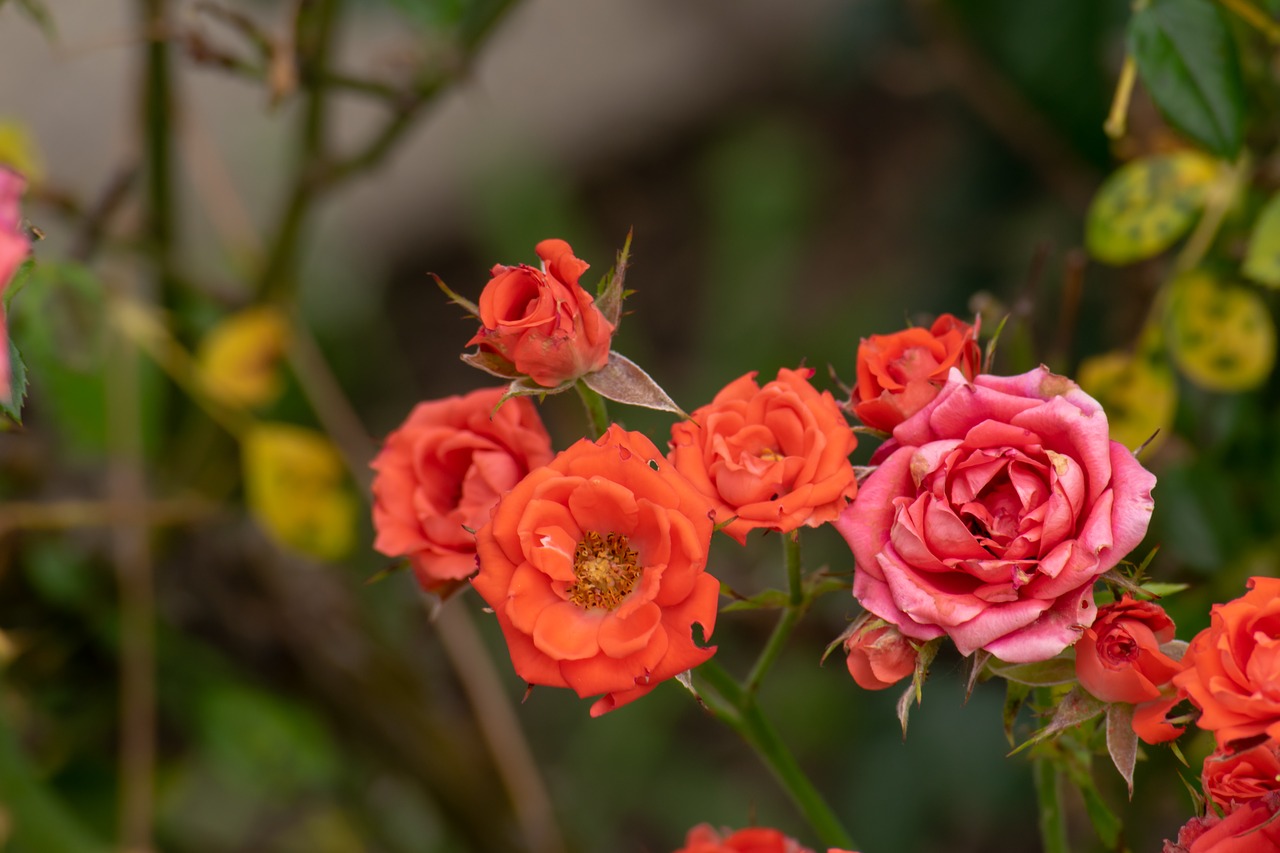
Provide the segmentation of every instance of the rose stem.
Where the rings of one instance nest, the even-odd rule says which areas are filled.
[[[596,392],[585,385],[582,380],[578,380],[574,385],[584,405],[589,425],[593,438],[598,438],[604,434],[610,425],[610,421],[606,405],[603,398]]]
[[[780,737],[756,704],[754,696],[748,693],[713,659],[699,666],[698,671],[706,682],[732,707],[727,710],[717,701],[708,702],[707,706],[711,713],[739,734],[769,768],[817,833],[825,845],[850,849],[856,848],[849,834],[833,811],[810,781]]]
[[[808,607],[808,603],[805,599],[802,583],[802,561],[798,530],[783,535],[784,561],[789,593],[788,603],[759,657],[744,683],[744,691],[751,696],[757,692],[764,677],[779,655],[794,627]]]
[[[1051,759],[1039,758],[1032,761],[1033,774],[1039,809],[1039,826],[1045,853],[1070,853],[1061,797],[1061,776]]]

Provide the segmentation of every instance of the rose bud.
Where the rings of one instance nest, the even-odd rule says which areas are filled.
[[[917,650],[903,634],[894,626],[874,618],[858,628],[845,641],[844,645],[847,655],[847,668],[858,686],[868,690],[881,690],[889,687],[914,673],[917,657]]]
[[[972,379],[979,371],[981,353],[976,340],[977,329],[947,313],[938,317],[930,328],[913,327],[889,335],[874,335],[861,341],[857,356],[857,381],[851,401],[854,414],[868,427],[889,431],[928,404],[945,384],[951,369],[957,367],[966,379]]]
[[[482,351],[492,352],[509,362],[515,373],[526,375],[540,386],[553,388],[605,367],[615,326],[599,310],[590,294],[579,285],[579,277],[590,265],[574,256],[571,247],[563,240],[551,239],[538,243],[535,250],[542,261],[541,270],[524,264],[492,267],[491,278],[480,295],[478,308],[482,327],[466,345],[479,345]]]
[[[1082,686],[1097,698],[1107,702],[1138,703],[1160,698],[1161,688],[1181,669],[1181,665],[1160,650],[1160,646],[1174,638],[1174,624],[1162,608],[1152,602],[1136,601],[1126,594],[1118,602],[1099,608],[1094,624],[1086,629],[1075,646],[1077,676]]]

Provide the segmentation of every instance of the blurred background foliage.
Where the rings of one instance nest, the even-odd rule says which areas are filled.
[[[466,392],[486,380],[456,360],[471,328],[430,282],[428,271],[474,299],[493,264],[529,261],[537,239],[563,236],[602,275],[630,228],[635,234],[628,310],[615,347],[646,368],[688,410],[744,372],[807,364],[851,382],[858,339],[941,313],[983,314],[987,332],[1008,312],[995,369],[1012,374],[1042,363],[1074,376],[1089,356],[1144,349],[1143,324],[1172,271],[1168,255],[1111,268],[1083,252],[1089,201],[1120,162],[1171,150],[1177,140],[1140,86],[1120,141],[1102,133],[1125,53],[1128,4],[1093,0],[830,0],[631,4],[596,0],[353,0],[97,3],[0,1],[0,156],[33,178],[25,214],[44,235],[9,318],[30,382],[21,424],[0,437],[0,844],[10,851],[671,851],[694,823],[775,825],[805,840],[804,824],[754,757],[673,683],[598,721],[567,691],[537,690],[525,700],[494,625],[466,592],[436,617],[405,574],[372,551],[364,463],[418,400]],[[848,596],[831,595],[805,620],[761,700],[866,851],[1039,850],[1029,763],[1005,756],[1000,690],[981,684],[966,704],[959,659],[941,657],[903,743],[889,696],[857,690],[839,662],[817,658],[858,609]],[[1238,595],[1248,574],[1275,574],[1280,545],[1280,381],[1269,369],[1245,390],[1204,390],[1174,370],[1128,404],[1169,424],[1143,459],[1157,474],[1153,575],[1194,586],[1166,602],[1185,640],[1206,624],[1209,604]],[[1233,17],[1246,79],[1255,182],[1226,216],[1217,257],[1239,256],[1275,179],[1274,50]],[[1133,803],[1108,765],[1094,771],[1134,850],[1152,850],[1191,814],[1175,760],[1155,748],[1138,769]],[[779,585],[779,544],[761,536],[746,550],[718,541],[709,570],[743,592]],[[513,756],[476,712],[497,689],[512,706],[541,778],[512,796],[503,768]],[[767,613],[727,613],[714,633],[727,667],[746,667],[772,625]],[[852,559],[836,534],[805,531],[808,564],[850,573]],[[540,407],[559,448],[583,433],[577,401],[558,396]],[[616,409],[615,418],[664,442],[669,416]],[[1102,849],[1072,802],[1075,850]],[[227,323],[255,305],[275,317],[246,330]],[[263,372],[245,385],[221,389],[205,376]],[[1251,299],[1274,317],[1275,291],[1253,288]],[[477,677],[487,647],[500,681]]]

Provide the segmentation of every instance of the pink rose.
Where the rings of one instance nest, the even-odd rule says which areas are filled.
[[[20,175],[0,166],[0,299],[15,273],[30,251],[29,241],[22,229],[19,202],[27,184]],[[0,303],[0,401],[10,401],[13,394],[10,371],[7,323],[2,300]]]
[[[852,548],[856,563],[853,593],[865,609],[898,626],[904,635],[923,640],[949,635],[964,655],[981,648],[1008,662],[1034,662],[1052,657],[1076,641],[1095,618],[1092,583],[1138,545],[1145,534],[1153,506],[1150,491],[1156,481],[1121,444],[1109,440],[1107,419],[1100,405],[1073,382],[1042,368],[1014,377],[979,375],[970,384],[957,369],[934,400],[895,428],[880,464],[835,523]]]
[[[874,624],[881,620],[871,620],[856,630],[844,643],[847,656],[847,667],[855,682],[865,690],[884,690],[914,673],[918,652],[894,625]]]
[[[372,487],[374,497],[373,516],[377,536],[373,547],[384,555],[408,558],[420,584],[429,591],[448,592],[476,571],[476,545],[474,532],[488,523],[492,507],[530,471],[552,460],[550,441],[534,407],[527,398],[510,399],[494,412],[504,389],[493,388],[418,404],[402,425],[388,436],[371,466],[377,472]]]
[[[535,250],[543,262],[541,270],[522,264],[515,266],[495,265],[478,305],[482,327],[466,345],[479,345],[483,351],[494,352],[511,364],[516,372],[527,375],[540,386],[554,387],[600,369],[607,364],[614,326],[596,306],[592,297],[579,285],[579,277],[590,265],[574,256],[568,242],[552,238],[538,243]]]

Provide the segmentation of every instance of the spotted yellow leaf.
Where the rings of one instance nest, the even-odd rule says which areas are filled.
[[[1106,263],[1120,265],[1155,256],[1169,247],[1189,230],[1196,220],[1203,206],[1207,189],[1219,173],[1218,161],[1197,152],[1180,151],[1133,160],[1109,176],[1093,199],[1086,217],[1085,244],[1093,257]]]
[[[257,407],[267,405],[279,398],[283,386],[279,366],[288,342],[288,324],[283,315],[273,307],[264,306],[248,309],[232,315],[211,330],[200,342],[196,355],[198,379],[207,394],[219,402],[232,407]]]
[[[1252,232],[1242,267],[1242,273],[1252,280],[1275,288],[1280,286],[1280,193],[1276,193],[1266,204],[1259,215]]]
[[[1210,391],[1237,392],[1251,389],[1265,381],[1271,372],[1276,356],[1276,328],[1267,306],[1257,291],[1247,286],[1219,281],[1206,272],[1197,270],[1183,275],[1173,282],[1168,309],[1168,344],[1178,368],[1190,381]]]
[[[355,498],[347,488],[341,458],[330,441],[318,432],[289,424],[263,423],[253,426],[242,440],[242,459],[247,503],[251,512],[276,540],[289,547],[318,558],[332,560],[346,555],[354,543],[357,507]]]
[[[1176,382],[1170,368],[1158,354],[1149,355],[1114,351],[1083,360],[1077,373],[1080,386],[1103,405],[1107,415],[1112,439],[1131,449],[1137,449],[1150,440],[1149,449],[1154,449],[1168,434],[1173,421],[1177,400]]]
[[[20,173],[32,184],[40,184],[44,176],[44,167],[40,153],[25,125],[19,122],[0,120],[0,165]]]

